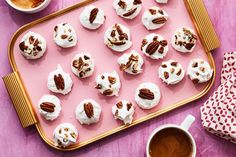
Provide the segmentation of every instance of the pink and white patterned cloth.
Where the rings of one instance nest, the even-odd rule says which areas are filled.
[[[230,53],[225,53],[224,58],[223,67],[221,77],[221,84],[218,88],[213,94],[203,105],[200,110],[201,110],[201,115],[202,123],[206,130],[216,135],[232,142],[236,144],[236,62],[236,52],[228,52]]]

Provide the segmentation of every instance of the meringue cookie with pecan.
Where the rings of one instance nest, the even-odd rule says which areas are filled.
[[[21,40],[21,41],[19,45],[20,51],[21,49],[21,54],[27,59],[37,59],[43,56],[46,50],[47,44],[46,45],[46,40],[39,34],[29,31],[29,32],[25,34]]]
[[[159,68],[159,76],[162,80],[164,82],[169,85],[170,83],[171,85],[179,83],[184,77],[185,76],[185,72],[181,64],[176,61],[172,60],[168,60],[170,61],[163,62]]]
[[[174,49],[180,52],[187,53],[192,52],[194,49],[197,43],[197,36],[194,31],[190,28],[184,27],[180,27],[182,28],[177,29],[173,36],[172,35],[171,43]]]
[[[169,49],[167,40],[166,40],[160,35],[153,33],[151,33],[143,39],[141,49],[144,54],[149,57],[153,59],[163,59],[166,55]]]
[[[168,17],[168,14],[162,9],[158,7],[154,6],[150,8],[146,11],[144,13],[142,17],[142,21],[143,25],[148,29],[146,30],[153,30],[158,29],[164,26],[167,21]]]
[[[203,83],[209,81],[212,77],[213,73],[213,69],[210,67],[209,63],[202,59],[194,59],[190,61],[188,68],[187,73],[190,79],[195,83]]]
[[[140,0],[113,0],[113,7],[116,11],[117,15],[118,15],[126,19],[133,19],[141,12],[142,6],[142,1]]]
[[[114,24],[116,25],[112,25],[110,28],[109,27],[105,33],[104,38],[104,42],[107,46],[113,50],[118,52],[122,52],[130,48],[132,45],[130,31],[128,28],[120,24]]]
[[[127,53],[122,55],[118,60],[118,64],[120,65],[120,70],[123,71],[124,71],[130,74],[135,75],[142,73],[142,66],[144,62],[144,61],[141,55],[135,51],[133,50],[132,49],[131,53]]]
[[[98,75],[96,79],[96,86],[95,88],[99,90],[100,93],[106,96],[118,96],[119,91],[121,86],[121,84],[119,76],[115,70],[114,72],[110,73],[105,73],[101,75]]]
[[[80,21],[83,26],[88,29],[94,30],[99,28],[105,21],[105,15],[103,11],[103,10],[92,5],[86,7],[85,8],[80,15]]]
[[[124,122],[124,124],[131,124],[133,120],[134,108],[133,104],[130,102],[125,100],[121,100],[123,101],[120,101],[115,105],[112,107],[112,112],[116,120],[117,119],[118,119]]]
[[[168,2],[168,0],[156,0],[157,3],[163,4],[167,4]]]
[[[79,53],[81,54],[77,54],[73,59],[71,64],[71,68],[73,73],[80,78],[86,78],[92,75],[94,71],[95,64],[93,59],[92,58],[90,54],[86,53]]]
[[[59,46],[63,48],[69,48],[75,46],[77,43],[77,36],[75,31],[73,27],[67,23],[61,23],[54,27],[54,33],[53,38],[54,36],[54,42]]]
[[[51,121],[56,119],[59,115],[61,111],[61,107],[59,98],[53,95],[46,95],[42,96],[38,103],[38,108],[39,112],[46,120],[50,120]]]
[[[68,94],[71,90],[73,84],[72,80],[70,76],[70,74],[64,72],[60,64],[58,64],[57,69],[49,73],[48,78],[47,85],[49,90],[55,93],[59,93],[64,95]]]
[[[158,105],[159,102],[161,97],[160,91],[158,86],[153,83],[148,82],[140,84],[136,90],[135,95],[135,100],[139,107],[143,109],[151,109]]]
[[[75,126],[69,123],[63,123],[59,125],[58,125],[55,129],[53,133],[53,138],[54,144],[55,146],[65,148],[71,145],[76,143],[78,135],[78,131],[75,127]]]
[[[101,108],[99,104],[95,101],[91,99],[86,99],[82,101],[77,107],[75,112],[76,116],[76,118],[81,124],[85,124],[89,125],[95,123],[97,123],[99,121],[101,113]]]

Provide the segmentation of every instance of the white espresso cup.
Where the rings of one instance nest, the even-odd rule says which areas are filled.
[[[154,130],[151,134],[148,140],[146,147],[146,153],[147,157],[155,157],[150,155],[150,146],[153,139],[155,135],[156,135],[161,131],[165,129],[178,129],[184,133],[185,133],[186,137],[187,135],[192,146],[191,149],[192,149],[191,151],[191,155],[188,157],[196,157],[196,144],[194,139],[190,133],[189,131],[188,131],[192,124],[195,120],[195,117],[191,116],[193,115],[188,115],[181,124],[182,125],[169,124],[163,125]]]

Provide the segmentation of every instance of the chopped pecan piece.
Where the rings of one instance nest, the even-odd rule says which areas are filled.
[[[153,15],[154,15],[158,12],[154,9],[149,9],[149,12]]]
[[[130,16],[136,12],[137,8],[133,9],[128,12],[122,15],[125,17],[126,17]]]
[[[132,105],[132,103],[127,103],[127,110],[129,111],[131,109]]]
[[[113,92],[113,90],[112,89],[108,89],[104,91],[103,94],[104,95],[108,96],[109,94],[110,96]]]
[[[80,56],[79,59],[73,61],[72,66],[73,64],[73,68],[74,66],[77,70],[81,70],[83,68],[84,64],[83,60]]]
[[[19,46],[20,50],[23,51],[27,49],[29,47],[27,46],[26,46],[24,41],[20,43]]]
[[[126,3],[124,1],[120,0],[118,3],[119,6],[123,9],[127,8],[126,7]]]
[[[55,111],[55,109],[54,111],[55,105],[52,103],[48,102],[44,102],[40,104],[40,109],[41,109],[46,112],[51,113]]]
[[[116,104],[116,105],[118,109],[121,109],[123,107],[123,103],[121,101]]]
[[[116,83],[116,78],[111,76],[108,76],[108,79],[109,83],[114,84]]]
[[[102,89],[102,85],[98,84],[97,85],[95,88],[98,89]]]
[[[84,105],[84,110],[88,118],[89,118],[93,117],[94,113],[93,106],[90,102],[85,104]]]
[[[164,72],[164,78],[167,79],[169,78],[169,73],[168,72]]]
[[[154,93],[149,90],[149,89],[144,88],[139,90],[139,95],[138,93],[139,97],[141,97],[142,99],[153,100],[155,98]]]
[[[142,1],[140,0],[134,0],[133,4],[136,5],[142,4]]]
[[[178,63],[179,62],[172,62],[171,65],[172,66],[176,67]]]
[[[180,76],[182,72],[181,68],[176,74],[178,76]]]
[[[61,39],[65,39],[69,36],[65,34],[64,34],[62,36],[61,34]]]

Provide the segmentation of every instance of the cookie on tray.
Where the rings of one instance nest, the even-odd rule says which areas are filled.
[[[151,109],[158,105],[159,102],[161,97],[160,91],[158,86],[153,83],[148,82],[140,84],[136,90],[135,95],[135,100],[139,107],[143,109]]]
[[[177,29],[172,37],[171,42],[172,45],[174,49],[180,52],[184,53],[188,53],[193,51],[197,43],[197,36],[194,31],[190,28],[184,27],[180,27],[182,28]]]
[[[105,17],[106,19],[104,12],[99,8],[92,5],[86,7],[85,8],[80,15],[80,21],[83,27],[87,28],[88,29],[94,30],[97,29],[103,25],[105,21]]]
[[[118,96],[119,91],[121,86],[121,84],[119,76],[115,70],[114,72],[110,73],[105,73],[101,75],[98,75],[96,79],[96,89],[98,89],[98,91],[102,94],[106,96]]]
[[[162,9],[158,7],[154,6],[145,11],[142,17],[142,21],[143,25],[148,29],[146,30],[155,30],[160,28],[164,26],[166,23],[168,19],[168,14]]]
[[[101,108],[99,104],[95,101],[91,99],[86,99],[82,101],[77,107],[75,112],[76,116],[76,118],[81,124],[85,124],[89,125],[95,123],[97,123],[99,121],[101,113]]]
[[[126,53],[124,54],[119,58],[118,59],[118,63],[120,67],[120,70],[123,71],[124,71],[129,74],[136,75],[142,73],[142,66],[144,62],[144,61],[141,55],[134,50],[133,49],[130,53]]]
[[[73,73],[80,78],[86,78],[92,75],[94,71],[95,65],[94,61],[91,56],[90,54],[86,53],[80,53],[76,55],[72,60],[71,64],[71,68]]]
[[[163,59],[166,55],[169,49],[167,40],[165,40],[162,36],[155,33],[151,33],[142,40],[142,42],[141,49],[144,54],[149,57],[153,59]]]
[[[53,133],[53,138],[54,144],[55,146],[65,148],[71,145],[76,143],[78,135],[78,131],[72,124],[68,123],[63,123],[59,125],[55,128],[55,129]]]
[[[113,7],[116,11],[117,15],[118,15],[125,19],[133,19],[137,16],[138,16],[141,11],[142,7],[142,1],[140,0],[113,0]]]
[[[159,76],[163,82],[164,82],[169,85],[171,85],[178,84],[182,79],[183,81],[184,75],[185,77],[185,72],[181,64],[176,61],[172,60],[169,60],[165,62],[162,62],[161,66],[159,68]]]
[[[115,104],[112,108],[112,112],[115,118],[115,119],[119,119],[119,120],[123,121],[124,124],[131,124],[133,120],[133,116],[135,109],[134,111],[134,106],[130,101],[122,100]]]
[[[38,103],[38,105],[39,113],[47,120],[53,121],[53,120],[57,119],[57,118],[59,115],[61,111],[61,107],[59,98],[53,95],[45,95],[43,96],[42,96]]]
[[[194,59],[190,61],[188,68],[187,73],[190,79],[195,83],[203,83],[208,81],[212,78],[213,74],[213,70],[210,66],[209,63],[202,59]]]
[[[53,38],[54,36],[54,42],[59,46],[63,48],[67,48],[74,47],[77,43],[77,37],[76,33],[74,29],[70,24],[66,23],[62,23],[57,25],[54,27],[54,33]]]
[[[49,73],[48,77],[48,81],[47,84],[49,90],[55,93],[59,93],[65,95],[69,93],[71,91],[73,83],[71,78],[69,74],[63,71],[63,70],[60,64],[58,64],[57,69]]]
[[[20,51],[21,49],[21,54],[27,59],[37,59],[42,57],[46,51],[47,46],[46,41],[41,35],[30,31],[31,32],[26,33],[21,40],[21,41],[19,45]]]
[[[127,27],[120,24],[116,24],[114,25],[113,25],[109,28],[106,31],[104,37],[104,42],[108,47],[114,51],[121,52],[122,52],[128,49],[132,46],[130,30]]]

